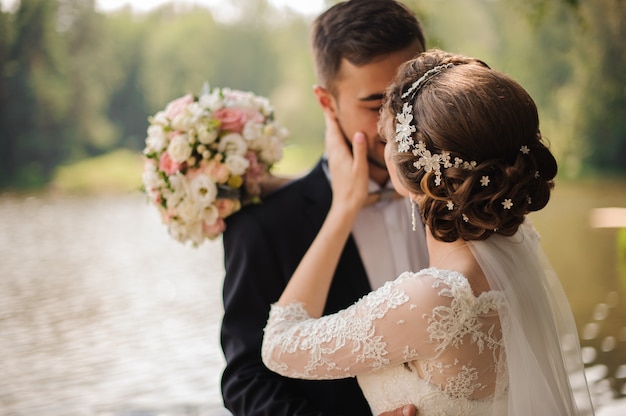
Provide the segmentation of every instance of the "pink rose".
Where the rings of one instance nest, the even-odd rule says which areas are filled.
[[[168,152],[164,152],[161,156],[159,162],[159,169],[164,172],[169,176],[179,171],[182,164],[177,163],[172,160]]]
[[[211,160],[206,164],[205,171],[208,176],[216,183],[225,183],[228,181],[230,174],[229,170],[227,166],[221,163],[214,160]]]
[[[263,122],[263,116],[259,113],[251,110],[247,110],[239,108],[222,108],[214,112],[214,117],[220,121],[222,130],[239,133],[241,133],[247,121],[254,120],[259,122]]]
[[[176,116],[184,111],[188,104],[193,103],[194,99],[192,94],[188,94],[172,101],[166,106],[165,111],[165,115],[171,120]]]
[[[187,178],[190,182],[199,175],[203,173],[205,169],[201,166],[198,168],[191,168],[188,166],[185,174]]]
[[[214,163],[219,163],[213,159],[208,160],[204,159],[200,159],[195,166],[191,166],[187,165],[187,169],[185,174],[190,181],[200,174],[209,176],[213,180],[214,180],[211,176],[208,171],[212,168]]]
[[[203,231],[212,239],[217,237],[223,233],[226,228],[226,224],[222,218],[218,218],[214,224],[209,226],[204,221],[203,224]]]

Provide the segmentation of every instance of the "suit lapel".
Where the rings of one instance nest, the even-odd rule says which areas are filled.
[[[371,290],[364,266],[352,235],[350,235],[338,264],[331,287],[326,307],[325,313],[333,313],[350,305]],[[332,193],[330,185],[320,161],[304,180],[309,181],[302,189],[303,205],[308,223],[306,227],[314,238],[322,224],[330,207],[332,197]]]

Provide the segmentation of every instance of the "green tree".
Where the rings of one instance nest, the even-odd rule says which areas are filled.
[[[10,46],[12,42],[12,36],[13,22],[11,14],[0,11],[0,146],[3,150],[0,154],[0,189],[8,182],[15,168],[11,165],[13,162],[11,157],[14,153],[13,147],[14,143],[9,140],[8,123],[8,108],[9,104],[8,89],[8,79],[14,72],[14,67],[9,60]]]
[[[581,131],[586,140],[587,146],[586,160],[593,171],[603,173],[626,175],[626,4],[621,0],[580,0],[579,8],[581,19],[580,53],[576,64],[585,67],[587,76],[582,88],[577,114],[581,121]]]
[[[3,149],[2,164],[3,175],[0,179],[0,186],[41,186],[51,177],[55,167],[63,158],[67,148],[65,119],[68,109],[67,73],[65,63],[67,59],[65,46],[62,38],[57,31],[57,3],[46,0],[22,0],[16,14],[12,18],[13,34],[3,69],[3,77],[6,87],[5,103],[0,120],[0,145]]]
[[[535,0],[530,1],[518,0],[495,1],[475,0],[450,0],[433,3],[420,2],[430,47],[437,47],[481,58],[494,68],[509,74],[518,81],[531,93],[539,108],[542,132],[549,141],[559,161],[562,175],[577,176],[590,172],[611,172],[626,173],[626,126],[626,93],[624,87],[626,78],[625,5],[621,0],[563,0],[559,1]]]
[[[269,42],[267,28],[251,25],[238,21],[228,24],[216,22],[209,10],[197,8],[178,14],[170,7],[165,7],[150,16],[147,23],[151,28],[150,36],[146,41],[143,66],[140,77],[148,106],[153,112],[159,109],[168,101],[187,92],[197,93],[205,81],[216,87],[228,87],[253,91],[259,94],[267,95],[279,83],[278,72],[279,64]]]
[[[104,114],[114,127],[115,135],[115,140],[111,147],[122,147],[137,150],[143,148],[147,125],[148,110],[141,75],[144,69],[146,39],[151,32],[149,23],[142,19],[138,19],[132,14],[129,8],[113,14],[107,15],[103,22],[103,38],[108,40],[101,47],[102,66],[107,72],[107,82],[106,105]]]
[[[271,93],[271,99],[276,111],[276,117],[290,132],[289,144],[287,150],[296,161],[291,165],[302,171],[314,163],[323,151],[324,125],[322,113],[313,94],[313,86],[316,82],[310,50],[309,41],[310,20],[298,15],[290,15],[280,20],[280,24],[268,24],[269,43],[273,50],[278,64],[275,76],[279,79]]]
[[[68,155],[73,160],[111,150],[118,144],[116,129],[107,116],[106,111],[110,99],[112,80],[110,73],[111,64],[107,58],[105,44],[109,42],[104,31],[104,17],[95,11],[95,0],[57,0],[59,4],[58,31],[63,36],[70,58],[67,63],[68,81],[68,100],[69,111],[67,117],[68,134],[71,144]]]

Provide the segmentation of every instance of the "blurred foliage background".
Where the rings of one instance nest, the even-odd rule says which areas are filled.
[[[292,132],[285,158],[277,170],[293,174],[308,168],[322,151],[323,123],[310,88],[315,83],[309,50],[308,34],[311,18],[271,6],[267,0],[230,0],[231,16],[225,19],[210,9],[192,5],[168,4],[145,14],[134,13],[130,7],[109,13],[98,12],[94,0],[21,0],[15,10],[0,12],[0,189],[19,190],[45,187],[88,175],[83,169],[68,175],[67,168],[87,159],[106,156],[114,164],[130,161],[129,154],[139,155],[143,147],[148,116],[163,108],[168,101],[189,92],[199,92],[203,82],[245,90],[268,96],[275,107],[277,118]],[[494,68],[506,72],[519,81],[534,96],[541,113],[542,130],[559,159],[562,177],[577,178],[601,175],[624,176],[626,172],[626,6],[622,0],[406,0],[406,4],[414,10],[423,22],[429,46],[480,57]],[[139,181],[139,175],[129,174],[127,181]]]

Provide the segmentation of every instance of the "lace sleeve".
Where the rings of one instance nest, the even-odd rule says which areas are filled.
[[[334,379],[350,377],[386,366],[411,361],[419,357],[427,358],[436,352],[428,330],[428,319],[438,305],[451,303],[449,297],[441,296],[442,290],[427,276],[417,277],[411,273],[405,273],[398,278],[366,296],[350,307],[337,313],[316,319],[310,317],[301,303],[292,303],[286,306],[272,305],[263,341],[262,358],[268,368],[287,377],[310,379]]]

